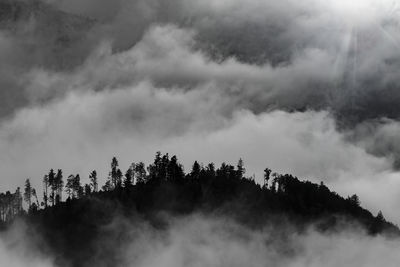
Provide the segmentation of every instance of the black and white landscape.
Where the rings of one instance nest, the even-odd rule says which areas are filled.
[[[192,266],[398,266],[400,241],[400,131],[400,2],[391,0],[105,0],[0,0],[0,192],[0,266],[66,267],[119,266],[167,267]]]

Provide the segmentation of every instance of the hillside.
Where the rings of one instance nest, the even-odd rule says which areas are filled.
[[[49,187],[50,197],[44,197],[43,209],[39,209],[35,201],[29,203],[31,207],[29,214],[19,213],[28,224],[28,234],[41,237],[34,240],[43,254],[54,255],[58,266],[93,266],[94,262],[102,262],[104,266],[114,266],[118,261],[118,255],[113,244],[117,244],[122,248],[127,241],[135,237],[130,236],[128,229],[134,225],[146,224],[155,229],[168,229],[171,218],[179,218],[200,214],[206,216],[227,218],[251,229],[262,229],[267,226],[271,226],[276,235],[288,236],[288,230],[302,233],[312,226],[319,231],[334,233],[346,227],[354,227],[366,231],[369,235],[383,234],[391,237],[400,235],[399,228],[386,220],[380,212],[375,218],[368,210],[361,207],[357,196],[344,198],[329,190],[325,185],[302,181],[291,175],[272,174],[270,169],[265,169],[265,185],[261,186],[246,176],[242,160],[236,167],[224,163],[217,170],[212,163],[204,167],[195,161],[191,172],[185,174],[176,157],[171,157],[157,153],[154,163],[148,166],[147,172],[143,163],[133,164],[123,176],[116,159],[112,161],[109,181],[98,191],[97,176],[94,170],[90,176],[90,183],[82,187],[79,175],[72,175],[68,177],[65,187],[68,198],[64,203],[56,187]],[[55,173],[52,169],[47,177],[54,181],[60,178],[61,170]],[[15,219],[4,221],[5,230]],[[25,201],[27,191],[25,187]]]

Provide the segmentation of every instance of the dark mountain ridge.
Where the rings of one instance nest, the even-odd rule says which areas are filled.
[[[393,224],[385,220],[381,212],[376,217],[362,207],[356,195],[344,198],[331,191],[323,183],[319,184],[303,181],[289,174],[281,175],[265,168],[264,185],[257,184],[252,178],[244,176],[245,170],[241,159],[236,167],[224,163],[217,170],[211,162],[205,167],[195,162],[191,171],[186,174],[175,156],[170,158],[168,154],[157,153],[154,163],[150,164],[146,170],[143,163],[133,164],[123,176],[115,157],[112,161],[110,175],[102,190],[98,190],[97,175],[95,171],[90,174],[90,183],[82,187],[79,175],[69,175],[65,187],[68,198],[64,203],[61,198],[61,192],[55,187],[49,186],[49,198],[44,191],[43,209],[39,209],[37,200],[29,203],[30,208],[28,213],[20,212],[17,218],[21,218],[26,222],[28,235],[40,236],[33,241],[43,254],[54,255],[57,266],[93,266],[93,261],[102,262],[102,266],[118,266],[118,256],[115,246],[123,247],[129,240],[134,239],[129,233],[129,228],[145,224],[160,231],[169,227],[170,219],[196,215],[227,218],[252,229],[262,229],[270,225],[274,230],[274,235],[288,235],[293,231],[301,233],[305,231],[311,226],[322,232],[334,233],[346,227],[358,228],[370,235],[380,234],[393,238],[400,237],[400,230]],[[56,173],[52,169],[43,181],[53,183],[62,177],[61,169]],[[25,188],[25,201],[30,201],[26,194],[32,191],[28,183]],[[4,221],[3,229],[7,229],[15,219]]]

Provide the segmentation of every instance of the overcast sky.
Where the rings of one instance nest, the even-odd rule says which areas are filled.
[[[133,161],[151,162],[156,150],[176,154],[188,170],[195,159],[205,163],[213,160],[218,165],[223,161],[235,164],[240,157],[244,160],[248,173],[261,182],[262,170],[267,166],[278,172],[289,173],[317,182],[323,181],[343,196],[358,193],[363,206],[375,212],[381,209],[387,218],[400,223],[400,174],[397,170],[400,165],[400,78],[400,50],[399,4],[391,0],[374,1],[318,0],[247,0],[169,0],[53,0],[34,5],[29,1],[14,1],[23,11],[14,16],[4,16],[0,23],[0,190],[6,190],[21,186],[26,178],[31,178],[37,189],[41,191],[41,179],[50,168],[63,169],[65,176],[78,173],[86,180],[90,170],[97,169],[104,182],[112,156],[117,156],[124,171]]]

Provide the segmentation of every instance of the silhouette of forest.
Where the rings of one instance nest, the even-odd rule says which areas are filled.
[[[168,214],[172,216],[181,216],[198,213],[224,215],[253,228],[261,228],[267,223],[274,225],[283,225],[287,223],[295,225],[298,231],[302,231],[313,222],[320,231],[337,231],[344,221],[365,229],[371,235],[382,233],[398,236],[400,232],[396,226],[386,220],[380,211],[376,217],[360,206],[360,201],[357,195],[343,198],[323,184],[317,184],[301,180],[289,174],[277,174],[267,167],[264,171],[264,184],[255,183],[254,177],[247,177],[243,160],[239,160],[236,166],[224,163],[217,169],[213,163],[205,165],[195,161],[190,171],[186,173],[176,157],[157,152],[153,163],[146,167],[143,162],[134,163],[124,172],[120,169],[117,158],[113,158],[110,165],[110,172],[104,185],[99,186],[97,173],[94,169],[85,179],[88,183],[83,184],[80,175],[69,175],[65,180],[62,170],[51,170],[43,178],[43,191],[40,198],[28,179],[25,183],[24,190],[18,188],[14,193],[8,192],[0,194],[0,217],[2,229],[6,229],[18,218],[23,218],[28,224],[32,235],[40,235],[47,246],[42,247],[43,252],[57,255],[58,265],[67,266],[63,261],[67,258],[71,266],[84,266],[98,247],[99,239],[105,240],[109,237],[103,228],[118,217],[147,221],[156,228],[164,227],[166,222],[160,214]],[[105,266],[114,266],[117,260],[110,247],[103,246],[101,255],[97,255],[103,262]],[[112,238],[124,240],[124,228],[122,225],[120,236]],[[23,208],[23,200],[26,204],[27,212]]]

